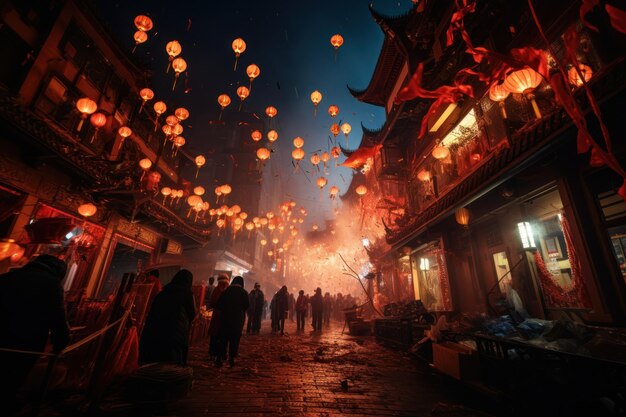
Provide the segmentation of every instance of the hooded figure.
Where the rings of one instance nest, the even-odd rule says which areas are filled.
[[[208,332],[210,337],[209,344],[209,356],[211,360],[215,360],[217,357],[219,349],[218,335],[220,322],[220,312],[216,308],[217,303],[222,294],[229,285],[229,280],[228,276],[223,274],[218,276],[218,283],[212,293],[207,305],[209,309],[213,309]]]
[[[66,318],[64,296],[61,282],[68,268],[65,262],[51,255],[41,255],[21,268],[0,275],[0,347],[21,350],[43,352],[50,333],[53,350],[59,353],[69,343],[69,329]],[[39,356],[4,352],[0,352],[0,402],[9,410],[14,407],[15,397]]]
[[[275,298],[273,314],[275,315],[275,321],[276,329],[282,336],[284,333],[284,322],[289,310],[289,296],[287,287],[284,286],[276,293]]]
[[[312,312],[312,325],[315,331],[321,331],[322,327],[322,321],[324,305],[323,301],[322,290],[318,287],[315,292],[315,294],[311,297],[310,301]]]
[[[244,279],[239,276],[233,278],[231,285],[222,293],[215,307],[219,311],[220,317],[220,321],[218,333],[218,342],[220,347],[216,361],[216,366],[221,366],[222,358],[226,356],[227,345],[228,347],[228,356],[230,367],[234,366],[234,359],[237,355],[238,351],[239,343],[245,320],[245,314],[249,306],[248,294],[244,288]]]
[[[265,302],[264,295],[260,288],[260,284],[255,282],[254,288],[249,294],[248,322],[247,333],[257,334],[260,332],[262,315]]]
[[[187,364],[188,342],[191,323],[196,313],[195,302],[192,291],[193,274],[189,271],[184,269],[179,271],[155,298],[148,315],[139,346],[139,364],[158,362],[172,362],[183,366]]]

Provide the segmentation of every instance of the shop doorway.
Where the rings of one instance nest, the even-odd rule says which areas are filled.
[[[103,282],[98,293],[98,298],[103,299],[108,297],[115,293],[121,284],[122,278],[125,273],[132,273],[139,274],[150,264],[152,251],[149,247],[130,242],[118,236],[115,240],[115,244]]]

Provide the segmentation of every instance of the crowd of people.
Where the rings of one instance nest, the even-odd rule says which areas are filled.
[[[5,404],[11,405],[18,389],[36,362],[37,355],[29,354],[21,355],[18,359],[7,351],[43,352],[50,334],[54,352],[60,352],[70,341],[61,282],[67,268],[66,262],[49,255],[41,255],[25,266],[0,276],[0,362],[3,372],[0,396]],[[205,293],[205,308],[212,310],[209,328],[209,357],[219,368],[227,359],[230,366],[234,366],[243,330],[247,318],[246,334],[260,334],[262,322],[269,315],[272,333],[285,334],[285,320],[297,321],[297,332],[304,332],[307,316],[315,333],[330,325],[331,318],[343,320],[343,309],[354,307],[359,302],[349,295],[323,293],[318,287],[311,296],[300,289],[297,297],[284,285],[268,300],[257,282],[249,293],[244,288],[244,278],[238,275],[231,280],[224,274],[216,278],[210,278]],[[176,273],[170,282],[161,288],[158,271],[145,274],[139,282],[155,286],[149,301],[150,307],[139,343],[139,364],[166,362],[186,366],[191,326],[198,311],[192,289],[194,277],[190,271],[183,269]]]

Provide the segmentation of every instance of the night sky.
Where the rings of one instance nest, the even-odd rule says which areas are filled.
[[[385,118],[384,109],[359,102],[350,95],[346,86],[361,89],[368,85],[382,45],[383,33],[370,14],[367,0],[303,1],[173,1],[151,0],[125,1],[95,0],[96,7],[119,41],[133,47],[134,17],[140,13],[150,16],[154,23],[147,42],[138,46],[135,55],[149,65],[153,72],[151,86],[157,99],[164,99],[170,109],[183,105],[190,110],[191,116],[185,123],[186,151],[192,155],[206,152],[212,145],[201,128],[219,115],[218,94],[227,93],[233,102],[224,112],[236,112],[239,102],[235,92],[237,87],[250,83],[244,69],[253,62],[260,67],[261,74],[253,84],[252,92],[244,104],[244,109],[265,118],[264,109],[271,104],[278,109],[276,128],[279,136],[272,159],[279,164],[287,198],[291,198],[309,209],[309,221],[318,223],[330,217],[330,201],[327,190],[336,184],[343,193],[349,185],[351,169],[332,167],[322,202],[315,181],[321,174],[314,170],[308,158],[313,151],[328,151],[331,119],[327,112],[329,104],[338,104],[340,111],[335,120],[352,125],[349,147],[354,148],[361,136],[361,123],[370,128],[381,128]],[[181,43],[183,50],[181,55],[188,63],[187,73],[182,75],[175,92],[171,91],[173,73],[165,74],[168,59],[164,44],[175,39]],[[307,155],[302,162],[306,175],[295,175],[291,161],[292,139],[297,136],[304,137]],[[413,5],[410,0],[394,1],[378,0],[373,3],[376,10],[392,16],[406,12]],[[240,56],[237,71],[233,71],[234,59],[231,43],[238,36],[247,42],[247,50]],[[342,34],[345,42],[336,55],[328,39],[335,33]],[[315,118],[310,94],[317,89],[324,95]],[[345,137],[340,132],[341,144],[345,146]]]

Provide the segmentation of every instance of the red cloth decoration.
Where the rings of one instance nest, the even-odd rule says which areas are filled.
[[[347,167],[354,169],[358,169],[366,163],[368,159],[373,158],[377,155],[382,147],[381,143],[371,147],[361,147],[354,151],[341,165]]]
[[[626,34],[626,12],[613,6],[609,4],[605,4],[605,9],[609,15],[611,24],[613,28],[617,31],[621,33]]]
[[[419,138],[423,137],[426,131],[428,119],[433,115],[437,113],[438,109],[444,104],[457,103],[464,95],[474,98],[473,86],[465,84],[456,84],[453,86],[441,86],[432,91],[424,89],[421,85],[423,72],[423,63],[420,63],[408,84],[400,90],[395,100],[396,104],[417,98],[437,98],[431,106],[429,110],[422,120]]]
[[[599,5],[599,0],[583,0],[580,7],[579,12],[580,19],[583,24],[594,31],[598,31],[597,27],[593,25],[586,20],[586,15],[594,8]]]
[[[456,3],[457,10],[452,16],[451,20],[450,25],[446,33],[447,41],[446,46],[450,46],[454,41],[454,32],[459,30],[462,34],[465,33],[464,24],[463,20],[467,14],[475,12],[475,0],[463,0],[462,3],[457,0]]]

